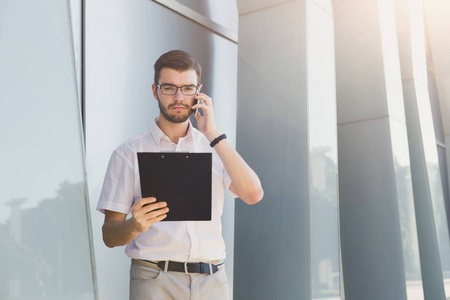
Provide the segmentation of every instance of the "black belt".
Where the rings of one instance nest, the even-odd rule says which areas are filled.
[[[211,264],[205,263],[199,262],[201,263],[186,263],[170,261],[167,261],[168,265],[167,267],[167,271],[179,272],[188,273],[186,274],[193,273],[208,274],[212,273],[216,273],[219,269],[218,267],[223,264],[217,265]],[[165,270],[166,261],[160,261],[156,263],[151,261],[143,260],[149,263],[156,264],[161,270]],[[210,271],[210,265],[211,265],[212,271]]]

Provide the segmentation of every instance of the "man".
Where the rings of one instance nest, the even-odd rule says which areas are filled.
[[[230,145],[223,134],[216,127],[212,99],[201,92],[201,68],[187,52],[176,50],[164,54],[156,61],[154,82],[152,86],[154,98],[158,101],[160,113],[155,119],[149,130],[119,146],[113,153],[109,164],[97,209],[105,214],[103,229],[103,240],[108,247],[127,245],[125,252],[132,260],[130,275],[130,299],[229,299],[228,287],[224,268],[225,248],[221,230],[221,217],[223,209],[224,187],[235,197],[239,197],[248,204],[255,204],[263,198],[263,192],[260,182],[256,174]],[[166,203],[160,202],[153,197],[141,198],[137,157],[136,152],[212,152],[212,221],[179,221],[163,222],[170,210]],[[192,126],[189,117],[195,109],[202,111],[195,114],[198,130]],[[126,220],[129,211],[132,216]]]

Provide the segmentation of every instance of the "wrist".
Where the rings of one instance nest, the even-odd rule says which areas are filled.
[[[133,217],[125,221],[128,222],[128,226],[129,230],[130,233],[135,236],[141,233],[138,222]]]
[[[220,136],[222,134],[217,130],[214,131],[210,133],[205,133],[205,137],[207,138],[210,143],[216,138]]]
[[[219,136],[213,140],[210,144],[211,147],[213,148],[219,143],[223,140],[227,138],[226,134],[223,134]]]

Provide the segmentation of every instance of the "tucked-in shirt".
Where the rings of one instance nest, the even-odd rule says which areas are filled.
[[[189,123],[189,128],[186,136],[179,139],[178,144],[173,143],[161,130],[156,123],[158,119],[156,117],[149,130],[127,141],[114,150],[109,163],[97,208],[101,213],[107,210],[129,214],[133,205],[142,198],[140,184],[137,156],[137,152],[212,152],[212,221],[162,221],[151,225],[147,231],[140,234],[126,246],[125,252],[131,258],[157,261],[164,260],[169,260],[185,262],[209,262],[225,258],[225,245],[222,235],[221,217],[223,212],[224,188],[229,190],[231,180],[220,158],[214,149],[210,147],[209,142],[206,137]],[[238,197],[230,191],[231,197]]]

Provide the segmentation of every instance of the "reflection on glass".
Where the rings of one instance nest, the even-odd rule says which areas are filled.
[[[27,202],[27,198],[16,198],[1,204],[10,208],[10,217],[0,224],[0,288],[2,299],[47,299],[51,297],[60,296],[66,299],[93,299],[92,276],[89,254],[89,241],[87,237],[87,226],[84,203],[84,182],[76,183],[62,182],[54,198],[44,199],[36,206],[28,208],[23,207]]]
[[[398,202],[402,242],[404,268],[408,300],[419,300],[424,299],[419,251],[414,202],[411,177],[410,159],[409,152],[406,127],[405,123],[400,122],[393,118],[390,119],[392,148],[394,157],[394,163]]]
[[[334,160],[329,157],[330,149],[324,147],[312,150],[310,157],[311,171],[311,192],[310,196],[311,204],[311,245],[312,287],[313,299],[340,299],[340,286],[338,241],[337,218],[337,204],[336,171],[337,167]]]
[[[338,225],[337,156],[337,131],[334,46],[334,32],[333,17],[311,0],[307,5],[307,33],[308,39],[307,43],[308,75],[308,116],[309,138],[310,219],[311,249],[311,293],[312,299],[319,299],[336,300],[341,299],[340,294],[339,238]]]
[[[421,127],[421,133],[423,140],[425,157],[427,169],[427,174],[433,211],[441,264],[444,280],[446,296],[450,297],[450,239],[444,200],[442,184],[437,151],[435,134],[430,101],[428,87],[419,83],[415,85],[417,96],[417,100],[418,110]]]
[[[440,169],[438,163],[434,161],[433,163],[427,161],[427,167],[429,175],[431,197],[432,197],[433,208],[435,224],[439,249],[444,282],[445,293],[447,297],[450,297],[450,248],[449,233],[447,221],[447,217],[444,202],[443,191],[443,187],[441,179]]]
[[[0,184],[0,299],[94,299],[94,290],[86,204],[80,118],[75,71],[68,1],[51,0],[42,3],[27,0],[23,1],[0,1],[0,134],[2,138]]]

